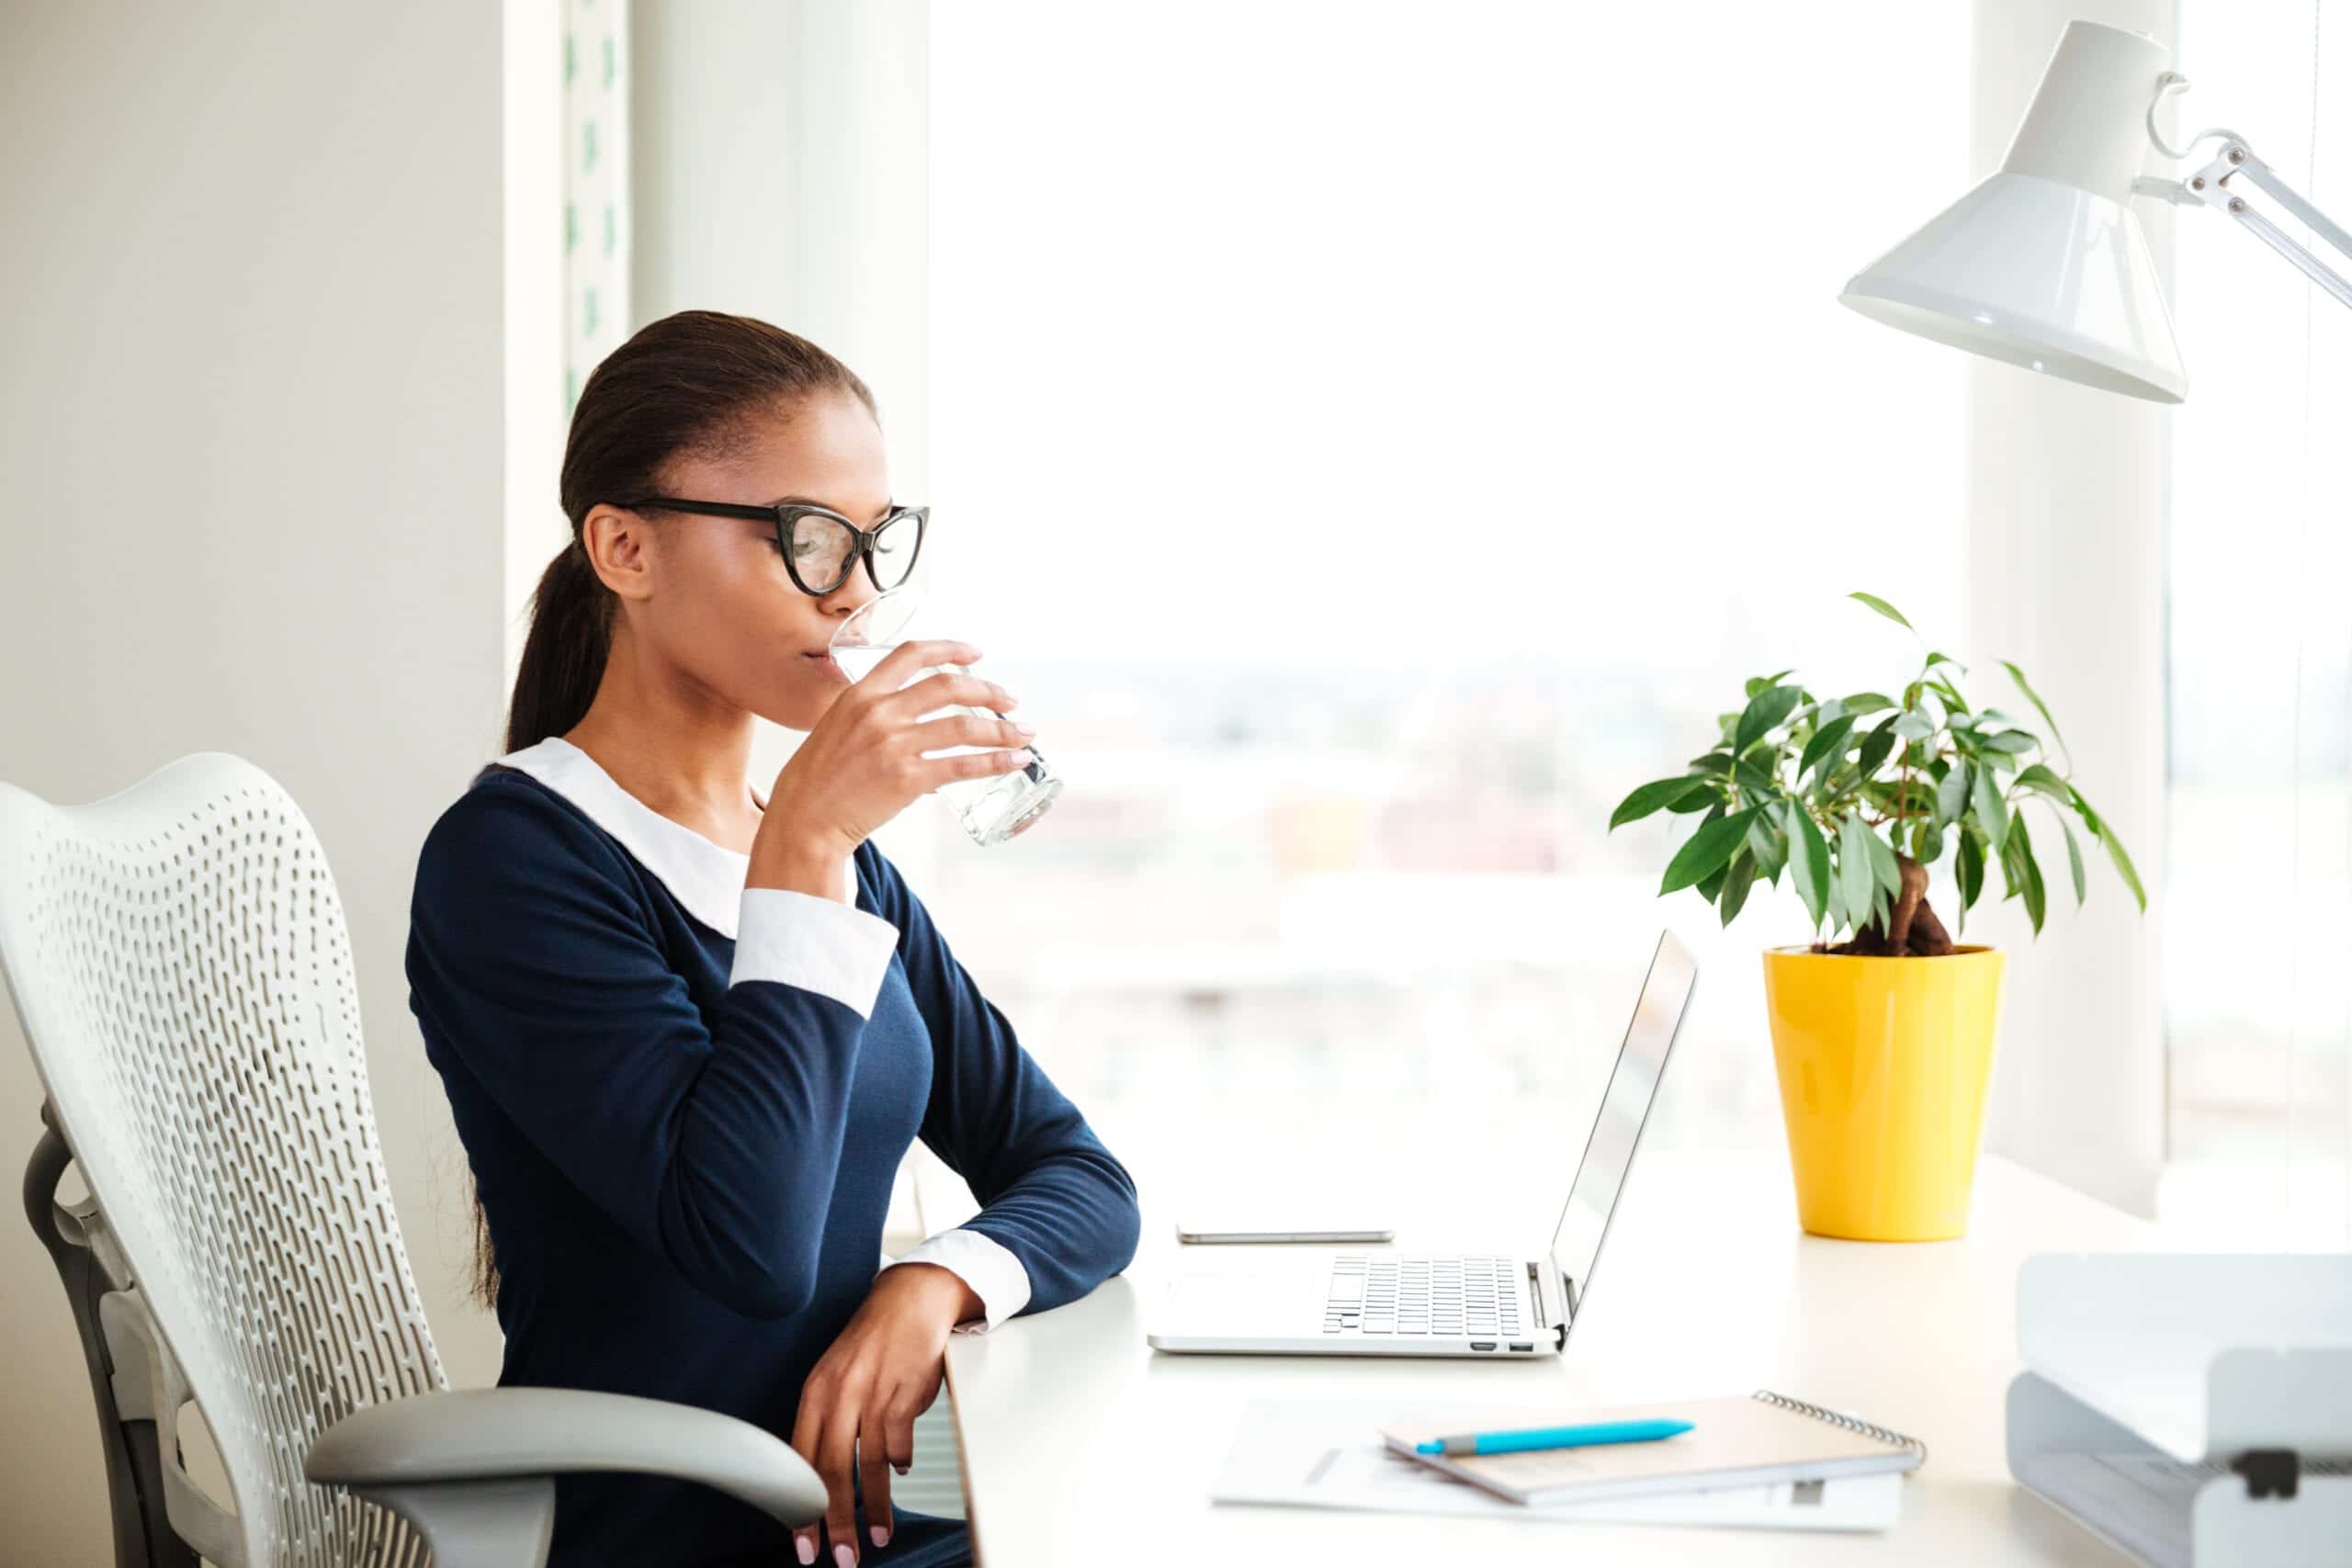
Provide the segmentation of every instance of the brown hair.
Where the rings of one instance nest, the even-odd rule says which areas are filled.
[[[572,728],[584,717],[601,682],[611,642],[615,603],[589,561],[581,536],[585,518],[594,506],[662,492],[662,470],[680,456],[724,453],[745,439],[755,416],[767,412],[782,416],[808,397],[823,392],[846,392],[876,412],[871,390],[846,365],[809,341],[762,321],[707,310],[686,310],[650,323],[605,357],[589,377],[573,411],[560,479],[560,504],[571,525],[571,538],[546,568],[532,598],[531,619],[508,710],[504,748],[510,754]],[[476,1197],[472,1293],[485,1307],[496,1304],[498,1272],[485,1210]]]

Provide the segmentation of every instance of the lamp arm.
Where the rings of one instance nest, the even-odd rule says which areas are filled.
[[[2165,96],[2188,85],[2187,77],[2167,71],[2160,75],[2145,119],[2150,141],[2169,158],[2185,159],[2200,141],[2218,137],[2223,144],[2211,163],[2184,181],[2141,177],[2132,184],[2134,193],[2159,197],[2177,204],[2199,203],[2223,212],[2274,249],[2338,302],[2352,309],[2352,283],[2229,188],[2238,177],[2269,196],[2340,254],[2352,260],[2352,235],[2302,197],[2252,152],[2245,137],[2222,127],[2202,130],[2178,150],[2165,141],[2155,127],[2155,112]]]
[[[2156,115],[2165,98],[2174,93],[2184,91],[2190,85],[2189,80],[2179,73],[2165,71],[2157,77],[2156,89],[2145,115],[2145,126],[2150,141],[2167,157],[2177,162],[2188,160],[2199,141],[2217,137],[2243,142],[2246,139],[2225,128],[2210,128],[2198,133],[2180,148],[2176,149],[2165,141],[2156,125]]]

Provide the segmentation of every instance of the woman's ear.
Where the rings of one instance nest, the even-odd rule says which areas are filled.
[[[642,600],[650,596],[654,584],[652,552],[648,548],[648,522],[641,513],[599,503],[583,521],[581,539],[594,570],[605,586],[620,598]]]

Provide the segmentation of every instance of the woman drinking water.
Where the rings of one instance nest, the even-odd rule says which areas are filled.
[[[1012,694],[967,669],[981,650],[953,641],[906,642],[856,685],[825,652],[835,627],[911,569],[930,517],[894,500],[873,398],[846,366],[797,335],[750,319],[691,310],[646,326],[591,375],[572,416],[560,490],[573,536],[540,580],[501,755],[436,821],[418,863],[406,969],[429,1057],[444,1081],[478,1189],[478,1287],[506,1335],[501,1382],[597,1389],[694,1404],[749,1420],[787,1438],[828,1486],[826,1518],[797,1533],[718,1492],[667,1479],[598,1475],[560,1479],[550,1563],[721,1568],[788,1562],[947,1564],[968,1561],[962,1526],[895,1509],[888,1488],[910,1460],[912,1421],[938,1394],[946,1337],[1078,1298],[1131,1260],[1138,1221],[1131,1179],[1024,1050],[870,834],[940,784],[1018,772],[1031,761]],[[918,1135],[972,1186],[980,1213],[892,1262],[879,1249],[895,1170]],[[807,735],[763,794],[748,772],[756,717]]]

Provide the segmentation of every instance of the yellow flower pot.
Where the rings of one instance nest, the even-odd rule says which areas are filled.
[[[2006,953],[1983,946],[1962,946],[1939,957],[1872,957],[1781,948],[1764,953],[1766,996],[1802,1225],[1815,1235],[1863,1240],[1917,1241],[1957,1238],[1965,1229],[1998,1015]]]

